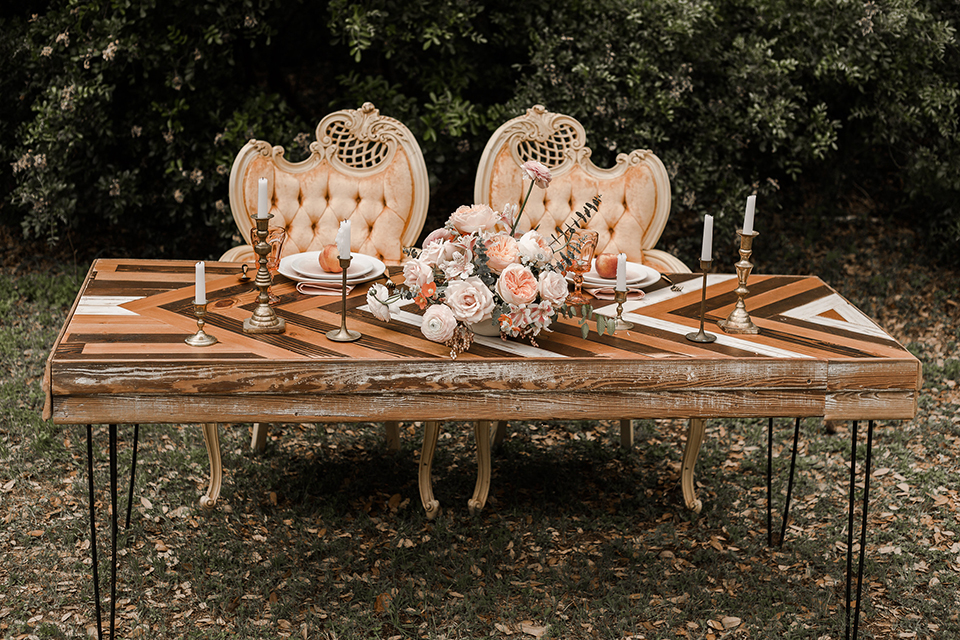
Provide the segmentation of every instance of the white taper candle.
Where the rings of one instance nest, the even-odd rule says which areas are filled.
[[[270,208],[268,189],[268,182],[266,178],[261,177],[258,181],[258,209],[257,218],[264,218],[268,217]]]
[[[706,214],[704,220],[704,224],[701,259],[703,261],[712,261],[712,246],[713,224],[713,216]]]
[[[349,220],[346,220],[341,222],[336,238],[336,242],[338,249],[340,259],[351,259],[351,250],[350,246],[351,240],[351,224]]]
[[[201,261],[196,263],[195,268],[195,302],[198,304],[206,304],[205,279],[205,263]]]
[[[616,278],[616,291],[626,291],[626,257],[625,253],[620,253],[618,256]]]
[[[753,229],[756,195],[750,195],[747,199],[742,233],[745,235],[753,234]]]

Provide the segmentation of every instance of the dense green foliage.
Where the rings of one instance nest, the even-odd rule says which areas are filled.
[[[942,249],[960,240],[957,110],[960,52],[955,31],[960,11],[954,0],[579,0],[540,7],[473,0],[330,0],[326,3],[237,0],[186,1],[55,0],[0,14],[0,149],[0,186],[8,195],[0,214],[4,224],[19,222],[27,235],[54,238],[71,229],[107,235],[118,248],[151,236],[155,253],[180,256],[199,247],[214,258],[235,232],[226,203],[226,179],[233,156],[246,139],[256,136],[295,150],[325,113],[371,101],[384,113],[403,120],[420,140],[432,179],[431,223],[443,220],[451,207],[471,200],[473,178],[481,150],[494,127],[537,102],[582,120],[598,164],[610,164],[618,152],[640,147],[655,150],[671,172],[674,227],[689,230],[707,212],[727,231],[737,223],[746,194],[761,193],[760,216],[805,211],[905,216]],[[682,257],[691,263],[690,242],[674,242]]]

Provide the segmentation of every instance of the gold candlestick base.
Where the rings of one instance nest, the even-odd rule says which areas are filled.
[[[332,330],[327,332],[326,336],[330,341],[345,342],[350,342],[358,340],[362,337],[360,333],[346,328],[346,304],[347,282],[347,271],[351,263],[351,258],[340,258],[339,263],[342,269],[342,304],[341,325],[339,330]]]
[[[258,303],[251,318],[246,319],[243,324],[243,331],[247,334],[276,334],[285,332],[285,321],[277,316],[274,310],[269,304],[269,295],[268,290],[273,281],[267,267],[267,256],[271,251],[270,245],[266,242],[269,221],[274,215],[269,214],[263,217],[256,215],[249,216],[256,222],[257,236],[259,241],[254,248],[259,258],[259,265],[254,282],[255,286],[259,289]]]
[[[699,331],[686,334],[686,338],[691,341],[699,343],[711,343],[717,340],[717,335],[706,333],[704,330],[705,304],[705,299],[707,284],[707,276],[712,264],[712,260],[704,260],[700,259],[700,264],[703,275],[703,281],[702,286]]]
[[[617,313],[615,321],[614,330],[628,330],[634,327],[633,323],[626,321],[622,319],[623,304],[626,300],[627,292],[616,290],[614,299],[617,303]]]
[[[191,346],[198,347],[210,346],[218,342],[217,338],[204,332],[203,328],[205,324],[204,317],[206,314],[207,302],[199,303],[194,299],[194,312],[197,318],[197,325],[198,329],[196,333],[185,339],[185,343]]]
[[[755,231],[745,235],[741,230],[737,230],[741,240],[741,246],[739,251],[741,259],[735,266],[738,277],[738,286],[735,292],[738,298],[734,309],[725,320],[721,320],[717,323],[725,332],[733,334],[750,334],[754,335],[760,332],[759,328],[755,325],[746,309],[744,299],[749,292],[746,284],[753,267],[750,258],[752,254],[752,241],[759,234]]]

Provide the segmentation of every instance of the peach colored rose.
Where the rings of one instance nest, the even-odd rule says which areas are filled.
[[[518,264],[511,264],[504,269],[496,283],[496,291],[504,301],[510,304],[519,305],[530,303],[536,298],[538,291],[538,283],[536,278],[528,267]]]
[[[551,173],[547,167],[536,161],[532,160],[526,162],[521,166],[526,178],[532,180],[539,188],[546,189],[552,179]]]
[[[432,266],[421,260],[408,260],[403,267],[404,283],[408,288],[418,290],[424,285],[434,280],[434,274]]]
[[[429,340],[441,343],[445,342],[451,338],[457,325],[457,320],[452,310],[447,306],[443,304],[435,304],[427,308],[423,315],[421,327],[421,333]]]
[[[521,256],[527,260],[537,265],[541,265],[545,264],[551,260],[553,256],[553,251],[544,237],[536,230],[530,230],[521,237],[518,242],[518,249]]]
[[[487,260],[487,266],[496,273],[501,273],[508,265],[519,262],[519,254],[517,242],[512,236],[505,234],[497,234],[488,239],[485,243]]]
[[[540,275],[538,285],[539,292],[542,299],[548,301],[555,306],[560,306],[565,300],[568,294],[568,289],[567,282],[561,274],[555,271],[545,270]]]
[[[490,319],[495,305],[492,293],[477,276],[472,276],[462,280],[455,280],[449,283],[444,294],[446,302],[457,319],[467,323],[476,323]]]
[[[499,219],[499,214],[487,205],[481,204],[460,206],[450,217],[449,222],[460,234],[467,234],[482,230],[492,230]]]

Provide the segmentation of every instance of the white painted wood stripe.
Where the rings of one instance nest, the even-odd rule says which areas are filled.
[[[108,296],[86,295],[81,297],[76,309],[74,315],[102,315],[125,316],[138,316],[139,314],[121,307],[120,305],[144,298],[144,296]]]
[[[773,357],[794,358],[811,358],[812,356],[762,344],[755,343],[745,339],[733,337],[722,332],[717,332],[716,344],[727,346],[745,351]],[[697,330],[684,325],[633,313],[624,313],[624,319],[634,323],[684,336]]]
[[[889,338],[888,334],[877,325],[867,316],[837,294],[831,294],[822,298],[783,313],[784,316],[802,320],[833,328],[837,328],[856,333],[877,337]],[[844,320],[820,316],[826,311],[836,311]]]

